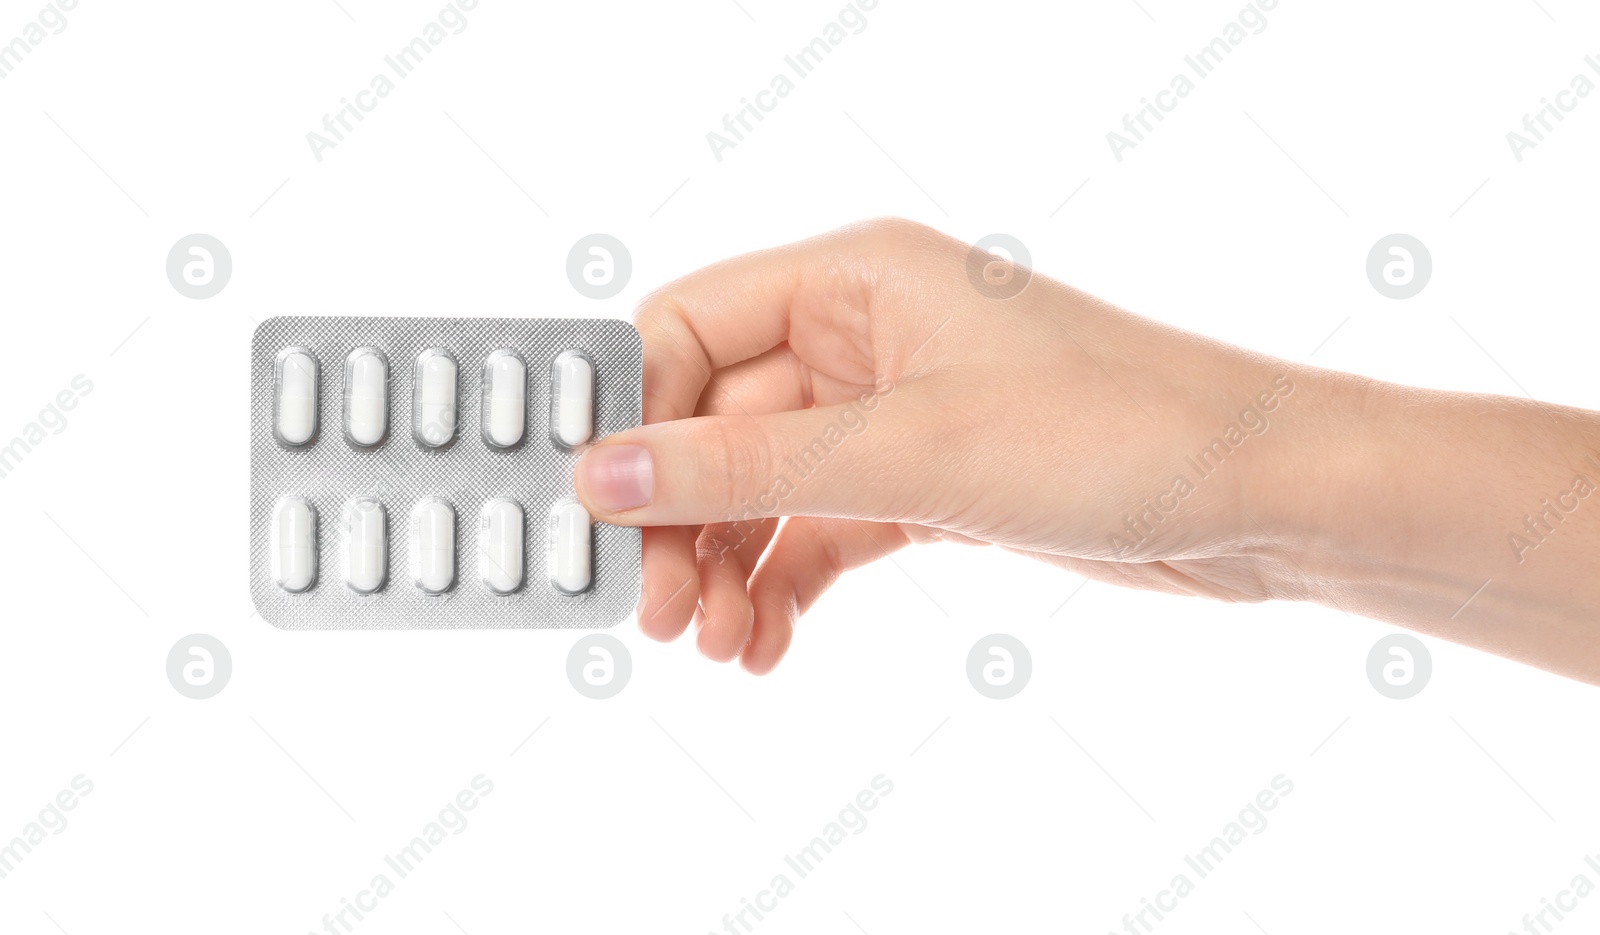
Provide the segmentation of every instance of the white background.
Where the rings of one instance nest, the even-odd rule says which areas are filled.
[[[804,620],[786,663],[763,680],[618,627],[633,656],[633,683],[609,702],[579,697],[563,674],[571,632],[281,633],[253,616],[245,585],[248,345],[254,322],[276,314],[625,315],[649,288],[716,259],[884,213],[917,218],[969,241],[1000,231],[1023,239],[1038,269],[1152,317],[1287,358],[1424,386],[1514,394],[1595,408],[1598,94],[1518,163],[1504,137],[1600,53],[1600,14],[1574,0],[1469,4],[1286,1],[1143,143],[1116,162],[1104,137],[1239,13],[1238,0],[977,4],[885,0],[744,142],[716,161],[704,137],[837,15],[839,0],[536,5],[487,0],[340,145],[314,160],[305,137],[438,13],[438,2],[83,3],[0,84],[0,264],[7,354],[0,375],[0,436],[9,439],[79,373],[95,384],[68,421],[1,483],[0,840],[16,834],[80,772],[95,789],[0,885],[0,932],[313,932],[480,772],[495,783],[464,832],[447,840],[354,930],[367,933],[716,930],[879,773],[895,785],[855,834],[755,928],[761,932],[1116,930],[1280,772],[1295,786],[1254,835],[1156,927],[1158,932],[1507,932],[1566,886],[1600,847],[1594,689],[1433,639],[1434,679],[1416,699],[1389,701],[1366,682],[1366,653],[1391,628],[1314,606],[1233,606],[1118,590],[1010,557],[951,546],[916,549],[848,577]],[[582,299],[564,277],[567,248],[594,230],[619,236],[633,252],[634,279],[614,301]],[[1032,650],[1033,682],[1009,701],[984,699],[965,680],[967,650],[989,632],[1013,633]],[[167,649],[193,632],[213,633],[233,651],[233,682],[207,702],[182,698],[165,679]],[[234,278],[215,299],[181,298],[164,276],[167,249],[192,232],[213,233],[232,249]],[[1434,278],[1413,300],[1385,300],[1366,281],[1367,249],[1397,230],[1429,245]],[[0,42],[21,34],[39,0],[3,0]],[[1558,930],[1600,926],[1600,897],[1588,897]]]

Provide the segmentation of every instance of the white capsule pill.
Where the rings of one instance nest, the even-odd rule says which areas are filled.
[[[516,591],[521,585],[524,577],[523,512],[518,504],[508,499],[496,499],[486,504],[481,518],[480,553],[480,573],[483,584],[496,593],[505,594]]]
[[[388,395],[388,361],[376,348],[364,347],[353,350],[345,362],[344,401],[345,434],[351,443],[362,446],[376,445],[383,438],[387,429]]]
[[[577,594],[587,590],[591,582],[591,559],[592,541],[590,516],[578,501],[566,501],[556,505],[551,514],[548,564],[551,582],[559,591],[569,594]]]
[[[317,429],[317,362],[310,352],[302,348],[287,348],[278,354],[275,373],[275,433],[281,443],[292,446],[302,445],[311,440]]]
[[[309,589],[315,583],[317,566],[316,531],[316,509],[302,496],[287,496],[278,501],[273,524],[273,540],[271,546],[272,574],[278,585],[286,591],[296,593]]]
[[[387,523],[385,509],[377,500],[369,497],[353,499],[346,507],[344,517],[345,536],[344,575],[346,583],[356,593],[367,594],[377,591],[383,584],[387,570]]]
[[[483,377],[483,436],[489,444],[502,448],[513,446],[522,439],[526,416],[527,371],[523,360],[513,351],[501,350],[490,354],[485,363]]]
[[[419,443],[428,447],[440,447],[454,438],[458,415],[457,362],[450,352],[440,349],[429,349],[421,353],[417,359],[413,390],[414,400],[414,435]]]
[[[455,512],[449,504],[439,498],[427,498],[417,504],[411,515],[411,568],[413,581],[419,589],[430,594],[439,594],[449,589],[453,583],[455,574]]]
[[[559,444],[574,449],[590,441],[593,431],[594,368],[591,359],[582,351],[568,350],[556,356],[552,372],[552,436]]]

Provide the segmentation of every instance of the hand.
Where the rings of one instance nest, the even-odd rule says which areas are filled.
[[[913,223],[880,220],[720,263],[667,286],[644,300],[637,322],[645,343],[645,426],[609,437],[584,454],[575,473],[579,496],[597,520],[645,528],[641,626],[652,638],[673,640],[696,618],[701,652],[764,674],[784,656],[797,620],[842,573],[914,542],[941,540],[999,545],[1103,582],[1228,600],[1307,599],[1472,645],[1600,684],[1599,580],[1600,524],[1581,507],[1600,486],[1600,414],[1531,400],[1419,390],[1269,358],[1143,319]]]
[[[579,496],[598,521],[645,527],[641,627],[654,639],[673,640],[696,618],[701,652],[761,674],[775,666],[789,645],[796,619],[844,572],[914,542],[942,540],[996,544],[1111,583],[1237,600],[1261,600],[1281,593],[1265,582],[1249,515],[1266,522],[1273,509],[1248,497],[1260,436],[1300,408],[1309,374],[1132,316],[1067,287],[982,253],[972,263],[1031,280],[1012,299],[990,298],[969,279],[969,247],[917,224],[881,220],[721,263],[667,286],[644,300],[636,321],[645,345],[645,426],[609,437],[585,454],[576,473]],[[1235,443],[1206,447],[1231,424]],[[1210,472],[1201,478],[1183,462],[1185,452]]]

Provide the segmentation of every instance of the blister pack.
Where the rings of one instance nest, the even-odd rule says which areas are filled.
[[[258,614],[283,629],[602,628],[629,616],[641,592],[640,530],[593,522],[574,495],[572,471],[583,448],[606,435],[640,424],[643,350],[635,328],[613,319],[324,317],[289,316],[267,319],[255,331],[251,359],[250,588]]]

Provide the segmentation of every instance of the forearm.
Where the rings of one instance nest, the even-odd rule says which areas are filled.
[[[1269,483],[1275,539],[1282,545],[1280,572],[1308,599],[1483,649],[1588,682],[1600,684],[1600,413],[1506,397],[1427,391],[1317,371],[1307,378],[1301,405],[1315,410],[1298,424],[1298,444],[1275,446]]]

